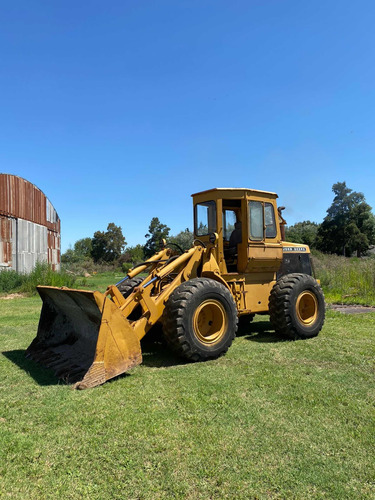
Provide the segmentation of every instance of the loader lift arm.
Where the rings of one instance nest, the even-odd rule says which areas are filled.
[[[114,302],[125,317],[128,318],[134,311],[136,307],[141,306],[142,312],[139,319],[130,322],[140,341],[151,327],[160,320],[163,313],[164,304],[172,290],[184,281],[196,276],[196,271],[202,256],[202,248],[198,246],[192,248],[176,258],[171,262],[165,262],[161,267],[157,266],[145,277],[140,285],[136,287],[128,297],[124,298],[118,287],[113,285],[108,287],[105,293]],[[171,275],[173,272],[178,274],[160,289],[158,286],[163,279]],[[137,273],[130,272],[128,277],[133,277],[142,272],[140,269]]]

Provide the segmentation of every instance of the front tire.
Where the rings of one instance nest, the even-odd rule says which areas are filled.
[[[163,316],[163,330],[167,343],[176,353],[185,358],[194,361],[202,361],[216,358],[225,353],[231,344],[236,334],[238,318],[235,302],[229,290],[222,284],[208,278],[195,278],[180,285],[177,289],[173,291],[166,304]]]
[[[324,295],[318,282],[312,277],[306,274],[293,273],[284,276],[277,281],[270,294],[269,305],[270,320],[276,332],[287,336],[293,339],[305,339],[312,338],[318,335],[323,325],[325,317],[325,304]]]

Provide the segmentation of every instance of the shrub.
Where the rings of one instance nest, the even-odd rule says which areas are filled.
[[[0,273],[0,292],[5,292],[7,293],[13,291],[18,291],[22,284],[25,278],[26,277],[22,275],[13,270],[2,270]]]
[[[127,262],[123,262],[121,268],[122,266],[122,272],[126,274],[127,274],[129,270],[133,267],[132,263]]]

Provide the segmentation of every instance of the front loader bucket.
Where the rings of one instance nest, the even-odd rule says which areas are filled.
[[[43,302],[37,335],[26,351],[26,355],[44,366],[53,370],[58,377],[69,383],[75,383],[75,388],[82,389],[96,386],[136,366],[142,362],[140,342],[129,322],[110,298],[99,292],[76,290],[61,288],[38,286],[37,288]]]

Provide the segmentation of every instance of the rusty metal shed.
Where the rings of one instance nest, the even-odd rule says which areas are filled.
[[[56,211],[51,203],[41,190],[27,180],[11,174],[0,174],[0,269],[13,269],[23,273],[31,271],[37,262],[48,262],[54,270],[60,270],[60,220]]]

